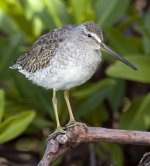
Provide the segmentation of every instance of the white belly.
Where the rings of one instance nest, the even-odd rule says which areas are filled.
[[[84,68],[80,67],[72,67],[74,68],[70,67],[69,69],[69,67],[65,70],[61,70],[57,75],[56,73],[55,77],[51,78],[51,81],[49,81],[48,89],[50,87],[57,90],[61,89],[62,90],[67,89],[71,89],[69,88],[75,87],[82,84],[91,78],[91,77],[95,72],[96,69],[92,69],[92,71],[87,69],[85,70]]]
[[[32,74],[26,74],[22,72],[22,73],[26,75],[27,78],[38,85],[48,89],[62,90],[71,88],[82,84],[91,78],[95,72],[101,60],[101,56],[97,54],[95,58],[92,54],[91,60],[88,59],[88,63],[84,62],[80,60],[76,63],[70,63],[66,64],[63,68],[57,63],[57,68],[54,63],[55,68],[50,66],[44,69],[42,69]]]

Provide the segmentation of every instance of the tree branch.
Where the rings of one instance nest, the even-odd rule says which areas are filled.
[[[124,144],[131,144],[146,145],[150,145],[150,134],[149,132],[135,131],[124,130],[114,129],[110,129],[94,127],[87,127],[83,124],[81,123],[76,124],[78,125],[67,127],[66,130],[66,134],[60,134],[56,135],[47,141],[46,150],[44,155],[38,166],[48,166],[58,157],[63,154],[70,149],[78,145],[83,142],[101,142],[99,141],[108,142],[114,142]]]

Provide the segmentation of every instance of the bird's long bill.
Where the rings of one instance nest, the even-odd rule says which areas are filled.
[[[137,68],[132,64],[124,58],[122,57],[112,50],[107,46],[103,43],[101,43],[101,49],[108,53],[108,54],[113,56],[120,60],[120,61],[124,63],[130,67],[135,70],[137,70]]]

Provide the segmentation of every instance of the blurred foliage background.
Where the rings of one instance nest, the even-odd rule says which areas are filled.
[[[71,94],[71,101],[76,119],[91,126],[101,126],[111,128],[115,128],[139,130],[150,130],[150,46],[150,2],[147,0],[50,0],[1,0],[0,3],[0,163],[4,163],[9,166],[14,164],[33,166],[37,164],[43,154],[45,146],[45,137],[55,129],[55,118],[51,102],[52,92],[32,84],[21,74],[16,71],[9,69],[12,61],[18,56],[27,50],[39,36],[57,27],[69,24],[79,24],[88,20],[92,20],[102,27],[106,43],[114,50],[129,60],[138,67],[138,71],[134,71],[104,53],[103,60],[98,70],[89,82],[79,87],[72,89]],[[69,166],[74,165],[105,166],[109,165],[120,166],[131,166],[137,165],[144,152],[150,150],[148,147],[133,146],[101,143],[89,144],[81,145],[56,161],[53,165],[65,165]],[[59,101],[59,115],[62,125],[66,125],[68,118],[68,114],[62,93],[61,91],[58,95]]]

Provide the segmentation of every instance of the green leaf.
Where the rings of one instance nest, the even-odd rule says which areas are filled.
[[[3,122],[0,125],[0,143],[3,143],[13,139],[14,138],[15,138],[23,132],[32,121],[35,116],[35,112],[33,111],[25,111],[17,115],[13,116],[12,116],[8,118]]]
[[[130,37],[130,38],[125,36],[125,34],[124,34],[118,29],[111,27],[107,27],[109,28],[105,28],[106,35],[110,43],[113,47],[115,51],[116,51],[120,54],[125,54],[138,53],[138,54],[140,53],[142,49],[141,46],[142,44],[141,39],[136,38],[134,37]]]
[[[18,31],[18,29],[15,23],[12,18],[1,9],[0,10],[0,28],[2,32],[4,32],[8,34],[12,34],[17,31]]]
[[[26,7],[27,8],[28,6],[28,9],[26,9],[27,11],[25,12],[29,15],[28,13],[30,13],[31,16],[33,16],[33,13],[37,13],[43,11],[44,9],[44,5],[43,1],[39,0],[34,1],[32,0],[27,0],[23,2]]]
[[[83,101],[82,102],[82,103],[78,109],[77,110],[77,115],[80,116],[84,115],[95,109],[96,107],[100,105],[103,100],[109,94],[116,82],[114,79],[108,79],[106,78],[96,84],[90,84],[85,87],[82,87],[82,89],[77,91],[73,93],[73,96],[79,99],[87,99]]]
[[[48,112],[53,109],[52,108],[50,103],[51,103],[49,98],[49,94],[48,91],[47,91],[41,87],[38,87],[31,82],[31,81],[26,79],[22,74],[16,73],[16,77],[14,81],[16,88],[20,94],[20,95],[24,97],[24,99],[27,103],[31,105],[36,109],[43,111],[41,112],[45,111],[49,111]],[[27,90],[29,89],[32,89],[32,91]],[[36,102],[39,101],[41,102]]]
[[[150,126],[150,110],[149,112],[150,104],[150,93],[146,95],[146,96],[138,98],[139,99],[134,100],[129,109],[124,112],[121,117],[120,122],[119,128],[123,129],[138,130],[147,130]]]
[[[0,57],[0,76],[1,74],[0,80],[4,80],[9,75],[12,70],[8,68],[10,67],[8,66],[10,66],[13,59],[14,55],[17,56],[14,54],[18,54],[20,48],[23,44],[24,42],[23,37],[24,36],[19,33],[15,34],[14,34],[8,38],[7,37],[4,41],[3,39],[3,43],[0,43],[1,56]]]
[[[150,58],[147,56],[126,56],[127,61],[128,60],[135,65],[138,69],[139,70],[134,70],[129,67],[121,62],[119,61],[118,61],[109,67],[108,68],[106,71],[107,75],[118,78],[126,79],[130,80],[135,81],[146,83],[150,83],[149,70],[150,72]]]
[[[67,11],[67,9],[64,2],[60,0],[49,0],[51,1],[47,0],[44,0],[45,6],[47,7],[48,11],[52,18],[56,26],[58,27],[63,25],[63,22],[67,23],[66,18],[68,18],[67,20],[69,19]],[[64,19],[65,17],[65,21]]]
[[[78,116],[81,116],[86,114],[95,109],[103,100],[108,94],[112,90],[112,86],[108,87],[107,87],[97,92],[90,96],[87,100],[82,103],[80,107],[76,110]]]
[[[116,84],[114,85],[111,93],[109,94],[108,98],[112,108],[114,111],[117,111],[120,105],[121,104],[124,97],[125,91],[125,81],[123,80],[118,79],[120,80],[116,80]]]
[[[83,98],[87,98],[87,97],[92,95],[98,91],[99,91],[101,90],[109,87],[115,85],[116,81],[113,79],[108,78],[104,79],[100,81],[97,83],[90,83],[81,87],[81,89],[79,86],[78,91],[75,91],[72,93],[74,97],[77,97],[78,99],[81,98],[79,99]]]
[[[38,116],[34,119],[34,123],[37,128],[42,129],[47,128],[53,125],[52,121],[45,120],[45,119],[39,116]]]
[[[96,153],[99,158],[103,161],[106,160],[104,161],[109,161],[109,163],[112,163],[107,165],[122,166],[123,164],[123,153],[122,149],[119,145],[115,144],[106,143],[102,143],[97,145],[96,144],[95,149]],[[106,154],[107,151],[107,156]],[[104,150],[101,150],[102,149]]]
[[[88,20],[94,20],[95,18],[95,14],[91,6],[91,4],[90,0],[71,0],[69,1],[72,13],[72,14],[74,17],[75,22],[78,23],[78,24]]]
[[[20,30],[25,32],[29,37],[33,37],[33,34],[32,25],[31,21],[27,19],[23,8],[21,4],[18,0],[13,0],[9,1],[0,1],[0,5],[1,9],[7,13],[15,22],[20,29]]]
[[[1,121],[3,116],[4,110],[4,106],[5,102],[4,97],[4,91],[0,89],[0,123]]]
[[[106,107],[103,103],[99,102],[94,110],[93,108],[91,112],[86,112],[86,116],[84,116],[82,117],[83,121],[87,123],[88,125],[93,126],[102,126],[104,122],[105,122],[109,119],[109,115],[108,111]]]
[[[35,36],[36,37],[40,36],[42,32],[44,26],[42,20],[43,22],[43,20],[39,18],[38,14],[41,13],[43,13],[43,10],[45,14],[45,7],[43,1],[39,0],[34,1],[30,0],[25,0],[27,1],[22,1],[24,8],[24,13],[25,13],[27,18],[32,21],[33,32]]]
[[[111,24],[115,22],[123,15],[124,15],[125,11],[126,11],[129,4],[129,0],[122,1],[118,0],[97,0],[96,7],[96,12],[98,20],[97,19],[98,24],[100,24],[102,26]]]
[[[150,42],[150,27],[149,29],[150,21],[150,11],[147,11],[143,17],[141,18],[139,18],[137,30],[138,30],[140,34],[141,34],[143,47],[145,54],[148,54],[149,56],[150,50],[150,46],[149,48]]]
[[[147,31],[148,31],[149,36],[150,38],[150,27],[149,29],[150,22],[150,10],[148,10],[147,13],[145,13],[144,17],[145,15],[144,21],[144,26]]]
[[[115,144],[108,144],[109,147],[111,151],[111,156],[113,165],[118,166],[124,165],[123,164],[123,153],[122,149],[119,145]]]
[[[144,36],[142,42],[143,40],[143,46],[145,54],[150,54],[150,37],[149,39],[146,35],[145,38]]]

